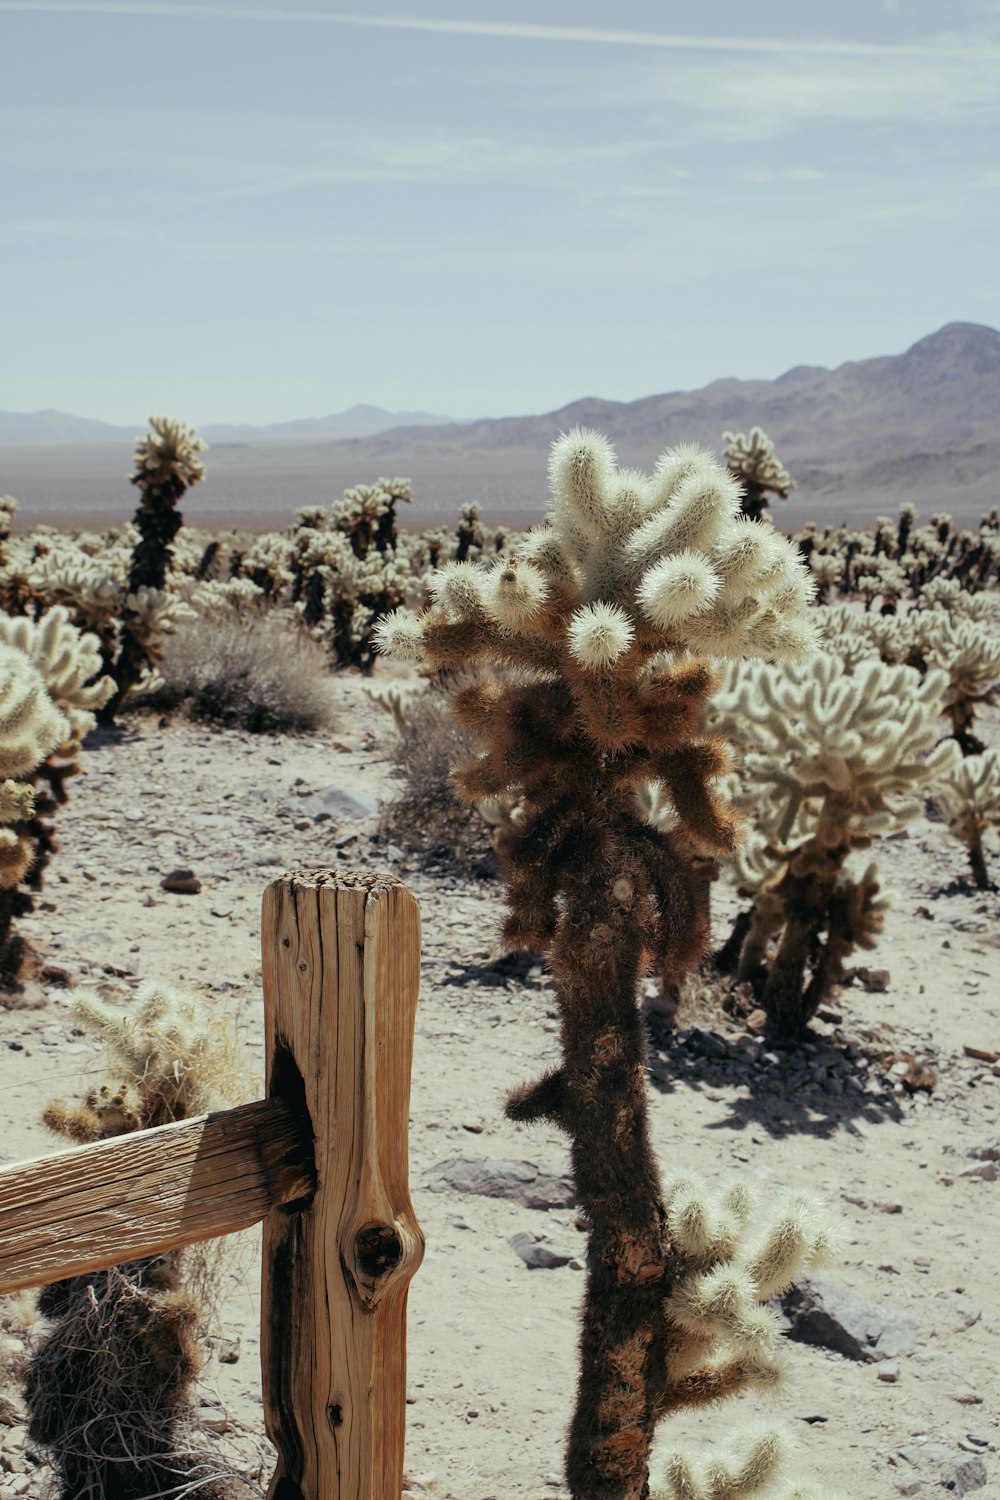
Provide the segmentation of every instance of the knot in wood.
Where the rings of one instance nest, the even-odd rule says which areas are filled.
[[[399,1264],[403,1253],[403,1244],[394,1225],[376,1222],[361,1229],[355,1237],[355,1252],[358,1268],[367,1279],[378,1281]]]

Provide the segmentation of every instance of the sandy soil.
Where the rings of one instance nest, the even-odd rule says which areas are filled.
[[[411,1187],[429,1248],[410,1292],[407,1470],[410,1493],[454,1500],[560,1500],[562,1436],[573,1400],[576,1310],[584,1277],[573,1264],[528,1271],[508,1241],[525,1230],[578,1258],[584,1244],[571,1206],[538,1210],[505,1199],[441,1189],[443,1161],[497,1157],[566,1172],[567,1147],[553,1128],[513,1126],[501,1115],[505,1090],[551,1063],[558,1052],[552,990],[541,966],[495,964],[502,887],[420,867],[391,843],[373,841],[378,819],[315,821],[308,792],[334,786],[384,799],[393,794],[386,716],[365,698],[355,677],[337,679],[335,728],[319,736],[273,738],[139,719],[119,738],[95,736],[59,821],[61,843],[37,912],[21,927],[80,983],[124,999],[142,978],[168,978],[201,992],[239,1043],[252,1098],[262,1068],[259,905],[263,887],[283,869],[349,863],[399,872],[421,902],[425,941],[412,1096]],[[913,1319],[912,1351],[878,1364],[790,1343],[788,1385],[770,1409],[793,1430],[800,1472],[823,1497],[838,1490],[859,1500],[952,1490],[1000,1498],[998,1182],[962,1173],[981,1164],[966,1154],[1000,1139],[1000,1066],[964,1056],[965,1045],[1000,1051],[1000,900],[963,883],[964,853],[939,824],[923,823],[875,851],[895,900],[881,946],[860,962],[890,972],[884,993],[851,983],[803,1052],[781,1055],[703,1003],[677,1032],[656,1031],[650,1057],[654,1138],[664,1166],[694,1166],[712,1180],[737,1169],[766,1187],[806,1185],[821,1191],[847,1221],[847,1253],[826,1275],[881,1311]],[[41,1009],[5,1011],[0,1022],[0,1152],[8,1162],[54,1149],[38,1115],[50,1096],[80,1097],[98,1065],[92,1045],[77,1029],[63,990],[48,986]],[[260,1411],[256,1236],[226,1242],[220,1335],[198,1390],[207,1442],[266,1487],[270,1462]],[[25,1454],[15,1391],[11,1425],[0,1425],[0,1498],[46,1494],[47,1472]],[[664,1438],[718,1439],[758,1401],[677,1422]],[[890,1068],[901,1052],[935,1074],[933,1092],[910,1094]],[[167,895],[159,880],[175,866],[191,866],[203,883],[200,895]],[[726,935],[736,906],[723,888],[715,893],[716,938]]]

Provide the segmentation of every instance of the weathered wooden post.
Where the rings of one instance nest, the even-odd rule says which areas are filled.
[[[267,1056],[267,1092],[310,1122],[317,1183],[311,1198],[274,1209],[264,1221],[262,1356],[266,1424],[280,1455],[268,1500],[400,1500],[405,1422],[405,1312],[408,1285],[422,1258],[423,1238],[412,1209],[408,1188],[408,1112],[420,946],[419,910],[413,896],[391,876],[321,871],[290,873],[268,886],[263,899],[262,948]]]

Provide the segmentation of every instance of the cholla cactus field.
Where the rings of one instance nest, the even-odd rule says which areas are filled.
[[[1000,1270],[991,1254],[1000,1122],[997,801],[1000,529],[994,512],[969,529],[912,510],[849,529],[817,523],[786,539],[776,502],[793,484],[763,433],[733,439],[722,459],[681,445],[647,474],[624,467],[597,433],[565,433],[551,454],[551,516],[527,534],[494,529],[473,488],[454,525],[418,532],[422,496],[406,479],[368,476],[263,534],[194,530],[177,505],[200,480],[202,456],[191,428],[155,424],[137,460],[146,509],[111,532],[26,531],[12,501],[0,502],[0,912],[6,913],[0,1108],[5,1158],[102,1138],[195,1112],[211,1102],[216,1034],[238,1037],[240,1069],[259,1072],[258,916],[261,887],[283,868],[391,868],[421,900],[425,962],[412,1097],[411,1179],[430,1253],[410,1292],[405,1500],[714,1500],[989,1492],[1000,1480],[1000,1434],[992,1408]],[[203,1341],[203,1296],[176,1257],[46,1291],[41,1315],[0,1307],[0,1492],[82,1500],[121,1495],[257,1496],[267,1487],[258,1384],[254,1249],[220,1263],[215,1344]],[[30,1008],[15,1008],[14,957],[37,953]],[[111,693],[117,729],[93,728]]]

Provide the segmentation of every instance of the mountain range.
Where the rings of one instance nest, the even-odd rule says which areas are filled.
[[[342,412],[319,418],[306,418],[265,425],[239,424],[211,424],[201,429],[201,434],[208,443],[237,443],[337,441],[371,436],[391,428],[449,424],[452,420],[446,416],[415,411],[393,412],[368,404],[357,404]],[[134,442],[136,428],[118,426],[53,410],[29,413],[0,413],[0,446]]]
[[[697,391],[654,395],[626,403],[589,396],[542,415],[456,422],[362,407],[334,417],[264,427],[206,427],[208,479],[184,504],[191,524],[287,525],[296,506],[333,501],[347,486],[385,474],[407,474],[414,482],[413,523],[425,524],[451,514],[465,500],[480,500],[487,517],[528,524],[546,509],[545,469],[548,447],[559,432],[575,425],[595,427],[612,439],[621,462],[649,468],[665,446],[693,440],[719,451],[724,431],[764,427],[799,486],[789,503],[775,510],[791,526],[810,519],[861,521],[910,499],[921,510],[948,510],[965,523],[1000,501],[1000,331],[982,325],[954,322],[920,340],[903,353],[850,362],[833,369],[800,364],[774,380],[719,379]],[[123,517],[132,496],[124,477],[134,430],[107,428],[104,437],[43,437],[42,432],[70,431],[47,413],[35,414],[37,437],[12,439],[13,421],[0,415],[0,489],[18,496],[24,517],[69,523],[85,509],[92,525]],[[374,413],[369,421],[393,420],[389,427],[333,438],[337,423],[355,414]]]

